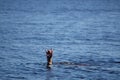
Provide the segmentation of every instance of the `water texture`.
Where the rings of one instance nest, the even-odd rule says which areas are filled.
[[[120,0],[0,0],[0,80],[120,80]],[[53,64],[51,69],[46,69],[46,62],[45,49],[49,49],[53,48],[54,52],[53,57]]]

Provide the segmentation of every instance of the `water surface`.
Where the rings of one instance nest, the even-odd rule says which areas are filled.
[[[94,80],[120,80],[120,1],[118,0],[60,0],[0,0],[0,80]],[[46,64],[45,49],[54,48],[53,64],[51,69],[46,69]],[[59,64],[62,62],[67,62],[71,64]],[[81,64],[79,65],[71,65],[73,64]],[[80,65],[84,63],[86,65]]]

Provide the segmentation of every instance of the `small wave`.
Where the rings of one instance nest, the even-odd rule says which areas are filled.
[[[14,79],[25,79],[25,77],[17,76],[6,76],[6,77]]]

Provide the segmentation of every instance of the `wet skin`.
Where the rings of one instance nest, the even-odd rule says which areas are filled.
[[[50,50],[46,50],[47,63],[47,67],[49,68],[52,64],[52,60],[53,50],[51,48]]]

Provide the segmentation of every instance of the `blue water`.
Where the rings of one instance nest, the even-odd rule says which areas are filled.
[[[120,0],[0,0],[0,80],[120,80]],[[53,57],[53,64],[51,69],[46,69],[46,64],[45,49],[49,49],[53,48],[54,52]],[[60,64],[60,62],[66,62],[71,64]],[[73,64],[79,64],[77,65],[71,65]]]

